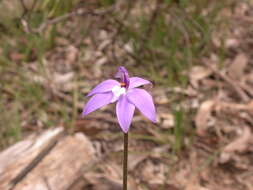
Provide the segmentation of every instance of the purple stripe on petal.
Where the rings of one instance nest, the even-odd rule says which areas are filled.
[[[151,84],[151,82],[147,80],[143,79],[139,77],[132,77],[131,76],[130,81],[129,89],[138,87],[142,85]]]
[[[148,92],[142,89],[134,88],[135,89],[131,89],[127,94],[127,97],[129,101],[133,103],[140,111],[141,113],[153,122],[156,122],[156,113],[155,108],[152,97]]]
[[[98,93],[102,93],[111,91],[114,86],[120,86],[120,83],[117,81],[112,79],[108,79],[108,80],[102,82],[95,87],[87,96],[91,96]]]
[[[83,110],[82,116],[84,116],[104,106],[110,103],[113,97],[113,94],[110,92],[106,93],[96,94],[93,96],[92,96],[86,104]]]
[[[131,103],[130,103],[125,95],[122,95],[118,101],[116,107],[116,112],[117,116],[120,126],[124,133],[127,133],[129,129],[133,116],[135,108],[135,106]]]

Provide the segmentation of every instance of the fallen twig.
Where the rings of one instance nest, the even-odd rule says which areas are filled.
[[[220,72],[213,66],[209,64],[205,63],[206,66],[211,69],[214,73],[215,74],[218,76],[230,85],[238,95],[244,102],[247,102],[251,99],[248,96],[243,90],[237,82],[231,79],[231,78]]]
[[[112,6],[106,9],[101,9],[92,11],[90,10],[82,9],[78,9],[74,11],[63,15],[49,20],[47,20],[41,24],[40,24],[38,28],[30,28],[30,27],[27,21],[23,19],[21,20],[24,27],[25,32],[38,33],[40,34],[41,33],[49,26],[64,21],[68,19],[76,16],[87,15],[101,16],[110,12],[114,10],[114,6]]]

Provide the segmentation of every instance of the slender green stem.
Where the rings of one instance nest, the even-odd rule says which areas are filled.
[[[127,190],[127,178],[128,174],[126,173],[128,173],[127,169],[128,171],[128,165],[127,167],[128,163],[128,133],[124,133],[124,150],[123,165],[123,190]]]

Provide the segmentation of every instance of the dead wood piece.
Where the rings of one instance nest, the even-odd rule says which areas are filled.
[[[0,187],[4,184],[1,180],[7,181],[3,179],[12,179],[20,173],[22,169],[26,168],[25,167],[21,167],[19,166],[24,166],[31,162],[38,156],[42,149],[44,149],[49,146],[50,142],[52,143],[58,137],[62,134],[63,130],[62,128],[57,128],[52,130],[51,130],[44,133],[38,137],[37,135],[33,135],[22,141],[12,146],[6,150],[1,153],[0,154]],[[10,172],[7,171],[12,171]]]
[[[64,133],[62,128],[55,128],[47,131],[38,137],[34,135],[25,140],[14,145],[2,153],[0,153],[0,190],[46,190],[51,189],[64,190],[68,188],[80,175],[81,168],[91,162],[94,156],[94,150],[90,141],[83,134],[79,133],[72,136],[68,136]]]

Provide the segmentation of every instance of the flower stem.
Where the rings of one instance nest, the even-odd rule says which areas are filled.
[[[124,150],[123,165],[123,190],[127,190],[127,177],[128,175],[127,176],[128,165],[127,167],[128,163],[128,133],[124,133]]]

